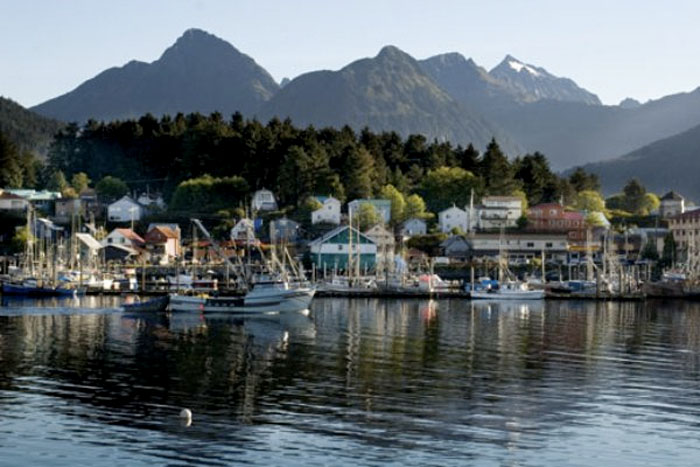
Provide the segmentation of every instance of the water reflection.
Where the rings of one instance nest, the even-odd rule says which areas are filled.
[[[445,459],[526,465],[565,464],[574,459],[596,459],[596,465],[639,464],[667,460],[664,454],[673,450],[675,464],[694,463],[694,436],[699,427],[700,305],[680,302],[619,303],[587,302],[471,302],[463,300],[440,300],[316,299],[310,314],[286,314],[257,317],[188,314],[154,315],[128,314],[81,304],[78,313],[63,312],[65,305],[56,304],[56,312],[15,306],[12,314],[0,313],[0,414],[6,414],[0,438],[18,440],[37,429],[27,417],[55,426],[54,438],[38,436],[37,443],[62,446],[65,437],[127,450],[129,463],[246,461],[275,465],[287,461],[329,463],[442,463]],[[194,413],[192,426],[181,427],[176,416],[184,406]],[[19,461],[19,450],[0,442],[0,450]],[[99,458],[91,458],[89,464],[108,463]]]

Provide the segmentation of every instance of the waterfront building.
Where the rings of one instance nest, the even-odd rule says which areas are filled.
[[[349,261],[351,265],[362,273],[367,270],[374,270],[377,262],[377,246],[374,241],[354,228],[344,225],[336,228],[309,243],[309,247],[311,258],[317,270],[333,271],[345,271]]]
[[[107,217],[110,222],[130,222],[139,221],[143,216],[145,214],[144,207],[126,195],[120,199],[108,205],[107,212]]]
[[[683,214],[685,211],[685,200],[681,195],[673,191],[670,191],[660,198],[659,210],[659,214],[662,219],[668,219],[679,214]]]
[[[326,197],[324,196],[316,196],[315,199],[321,203],[321,207],[311,213],[311,218],[312,224],[325,223],[339,225],[341,220],[341,204],[339,200],[331,196]]]
[[[75,236],[78,241],[77,247],[78,249],[78,256],[80,264],[83,270],[89,270],[97,267],[101,258],[100,252],[103,246],[93,236],[87,233],[76,233]]]
[[[425,220],[417,218],[411,218],[402,223],[400,231],[400,234],[405,237],[410,237],[418,235],[425,235],[427,232],[427,225]]]
[[[440,231],[444,233],[449,233],[456,228],[465,233],[468,229],[468,216],[467,211],[457,207],[453,203],[453,206],[438,213],[438,223]]]
[[[369,204],[373,206],[378,214],[382,217],[384,224],[389,223],[391,219],[391,201],[383,199],[357,199],[348,203],[348,213],[351,218],[355,218],[356,214],[362,204]]]
[[[560,203],[544,203],[530,207],[528,214],[528,219],[527,230],[532,232],[553,233],[565,233],[570,242],[585,242],[587,229],[585,217],[583,213],[576,211],[567,211]]]
[[[247,245],[251,245],[255,243],[255,229],[254,222],[250,219],[246,218],[242,218],[235,224],[230,233],[230,239],[236,243]]]
[[[441,244],[445,255],[452,260],[468,261],[474,259],[487,259],[495,261],[502,255],[507,256],[509,264],[515,265],[527,264],[533,259],[542,257],[543,252],[545,260],[549,263],[567,264],[568,260],[568,241],[565,234],[518,233],[502,235],[493,233],[477,233],[469,236],[457,235],[451,236]]]
[[[700,209],[696,209],[677,214],[668,219],[669,229],[673,235],[674,240],[678,249],[682,251],[688,251],[691,245],[697,250],[700,238]]]
[[[470,259],[472,252],[472,247],[464,235],[452,235],[443,241],[440,246],[443,251],[444,256],[448,258],[452,262],[465,262]]]
[[[131,229],[125,228],[116,228],[109,233],[102,241],[101,243],[104,247],[111,245],[119,245],[129,247],[135,249],[139,249],[143,248],[145,244],[145,240]]]
[[[394,262],[395,240],[393,233],[388,230],[381,224],[377,224],[364,232],[364,234],[376,244],[377,251],[376,266],[376,272],[379,274],[386,272],[392,272],[394,268]]]
[[[164,225],[155,225],[144,235],[145,247],[151,257],[156,259],[162,264],[169,264],[171,261],[180,256],[181,252],[180,237],[180,232]]]
[[[256,191],[253,195],[251,202],[251,208],[252,212],[263,211],[276,211],[278,207],[274,194],[269,190],[264,188]]]

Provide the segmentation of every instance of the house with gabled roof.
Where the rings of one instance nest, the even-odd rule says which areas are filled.
[[[152,258],[157,258],[161,264],[168,264],[172,260],[180,256],[181,252],[180,237],[179,230],[175,230],[167,226],[155,225],[147,232],[144,238],[146,248]]]
[[[670,191],[660,198],[659,210],[659,214],[662,219],[667,219],[685,212],[685,201],[684,197],[674,191]]]
[[[253,194],[251,202],[251,208],[252,212],[263,211],[276,211],[278,207],[275,196],[272,191],[263,188],[258,190]]]
[[[344,225],[336,228],[309,243],[309,248],[312,261],[318,270],[335,271],[345,271],[349,264],[363,272],[375,269],[377,261],[377,245],[371,238],[354,228]]]
[[[109,221],[114,222],[124,222],[139,221],[145,213],[144,207],[126,195],[120,199],[108,205],[107,212]]]
[[[101,243],[103,246],[118,245],[141,249],[145,246],[145,240],[131,229],[127,228],[115,228],[103,239]]]
[[[339,200],[331,196],[316,196],[315,199],[321,203],[321,207],[311,213],[312,224],[325,223],[339,225],[341,220],[341,204]]]

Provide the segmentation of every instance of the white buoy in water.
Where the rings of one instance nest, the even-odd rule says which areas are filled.
[[[181,422],[184,426],[190,426],[192,421],[192,413],[189,409],[185,408],[183,409],[182,409],[179,415]]]

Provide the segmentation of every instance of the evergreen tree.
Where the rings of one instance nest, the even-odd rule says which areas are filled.
[[[481,161],[481,173],[485,183],[486,192],[491,195],[511,195],[515,190],[519,188],[519,184],[514,178],[514,172],[513,167],[494,139],[492,139],[487,148]]]
[[[362,147],[349,147],[347,151],[341,179],[345,188],[348,199],[369,198],[372,196],[372,176],[374,168],[374,164],[370,154]]]
[[[19,155],[16,145],[7,138],[4,134],[0,132],[0,188],[18,188],[22,186],[23,179],[22,174],[22,169],[20,164]]]
[[[634,214],[644,214],[646,199],[646,189],[640,182],[638,179],[634,178],[629,180],[623,189],[625,209],[627,211]]]
[[[597,175],[592,173],[588,173],[580,167],[577,167],[569,177],[569,181],[573,188],[576,192],[587,191],[600,191],[601,187],[599,179]]]
[[[458,158],[458,162],[460,167],[478,176],[480,174],[480,170],[479,151],[477,151],[471,143],[464,149],[459,151]]]

